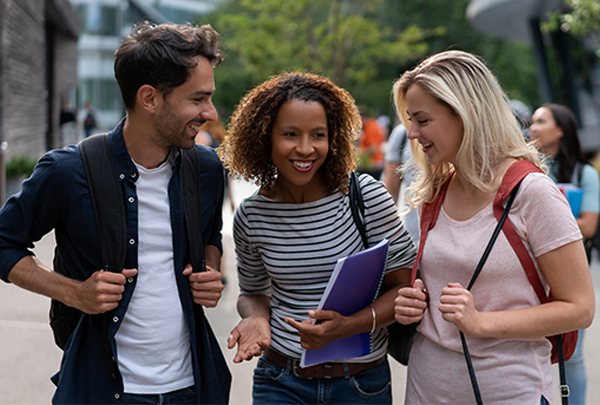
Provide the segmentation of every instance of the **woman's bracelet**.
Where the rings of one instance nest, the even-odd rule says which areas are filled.
[[[372,328],[370,332],[370,334],[373,334],[376,328],[376,313],[374,309],[370,304],[369,307],[371,310],[373,323],[372,321]]]

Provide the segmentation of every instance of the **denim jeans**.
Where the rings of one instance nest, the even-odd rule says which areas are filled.
[[[254,371],[253,398],[253,404],[314,404],[318,405],[331,404],[392,404],[391,381],[391,374],[387,358],[382,364],[354,375],[347,375],[343,377],[329,379],[319,378],[310,379],[296,376],[291,368],[282,368],[261,357]]]
[[[181,404],[198,404],[195,389],[195,385],[187,388],[163,394],[123,394],[121,401],[122,404],[150,404],[154,405]]]
[[[578,339],[575,351],[569,361],[565,362],[565,373],[567,384],[570,390],[569,403],[571,405],[580,405],[585,404],[586,389],[587,381],[583,355],[582,351],[583,347],[584,330],[579,330],[578,335]]]

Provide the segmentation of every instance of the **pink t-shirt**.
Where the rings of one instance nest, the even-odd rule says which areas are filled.
[[[420,265],[423,279],[430,296],[429,306],[418,329],[420,333],[412,349],[408,370],[406,403],[475,403],[457,327],[443,319],[438,309],[441,290],[450,282],[458,282],[466,288],[497,223],[491,204],[467,221],[452,220],[442,208],[435,227],[429,231]],[[514,339],[476,338],[468,335],[466,338],[484,403],[539,404],[541,395],[552,400],[552,376],[550,360],[551,343],[546,339]],[[532,257],[537,257],[581,238],[581,234],[565,198],[546,175],[533,172],[524,179],[515,200],[509,217]],[[501,232],[480,275],[472,288],[476,308],[480,311],[496,311],[526,308],[540,304],[515,253],[502,232]],[[534,261],[543,284],[548,287],[535,259]]]

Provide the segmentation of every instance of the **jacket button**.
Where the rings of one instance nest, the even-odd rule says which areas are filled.
[[[119,393],[115,393],[114,396],[114,398],[118,400],[119,398],[120,400],[120,394]]]
[[[134,240],[133,238],[129,240],[129,244],[132,245],[136,244],[135,243],[135,238]]]
[[[128,201],[131,203],[133,203],[135,200],[135,198],[133,197],[129,197]]]
[[[116,316],[113,317],[113,322],[116,323],[119,321],[119,318]]]

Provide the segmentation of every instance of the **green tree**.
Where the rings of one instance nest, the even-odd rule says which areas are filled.
[[[497,76],[501,84],[510,97],[521,100],[527,104],[534,106],[539,103],[539,95],[537,85],[535,64],[533,59],[532,44],[499,38],[476,30],[470,23],[466,17],[466,10],[471,0],[441,0],[395,1],[391,0],[385,2],[383,7],[379,10],[380,20],[384,26],[405,26],[409,24],[414,24],[425,31],[443,27],[446,35],[428,37],[426,41],[429,47],[429,55],[450,49],[464,50],[481,56],[487,63]],[[394,67],[400,70],[395,74],[400,74],[413,65]]]
[[[422,30],[413,25],[407,25],[404,29],[381,27],[377,19],[377,10],[384,0],[348,1],[344,0],[228,0],[212,17],[215,28],[224,36],[224,48],[231,59],[229,65],[245,72],[244,82],[259,82],[272,75],[291,70],[309,71],[325,75],[352,92],[368,85],[379,73],[378,68],[383,63],[404,63],[421,58],[428,50],[425,40],[428,36],[441,34],[441,30]],[[386,93],[389,93],[392,78],[388,77]],[[224,78],[227,68],[217,78]],[[388,98],[384,91],[383,97]]]
[[[600,31],[600,0],[566,0],[565,5],[568,11],[557,11],[550,14],[548,21],[542,24],[542,28],[546,30],[555,30],[559,29],[575,36],[584,37],[590,35],[597,35]]]
[[[224,0],[214,13],[205,16],[202,22],[210,22],[222,34],[227,58],[221,67],[215,71],[217,86],[214,102],[229,114],[248,88],[272,75],[288,70],[301,70],[324,74],[350,91],[358,103],[370,107],[373,114],[386,113],[392,116],[391,89],[394,80],[425,56],[448,49],[460,49],[480,55],[486,60],[511,98],[517,98],[532,106],[539,104],[536,74],[531,45],[498,38],[475,30],[466,19],[466,9],[470,0],[415,0]]]

